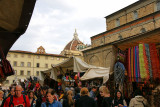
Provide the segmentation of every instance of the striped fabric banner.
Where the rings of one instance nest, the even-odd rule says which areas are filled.
[[[152,43],[153,44],[149,44],[150,54],[151,61],[152,67],[152,71],[154,81],[155,80],[158,78],[160,78],[160,65],[157,52],[156,47],[156,45]]]
[[[160,62],[158,56],[158,52],[157,52],[155,43],[150,44],[146,44],[142,43],[137,46],[129,48],[127,52],[128,52],[127,55],[127,62],[128,62],[127,64],[129,81],[132,82],[138,82],[152,80],[152,79],[156,80],[158,77],[160,80]]]
[[[148,62],[145,49],[145,44],[143,42],[143,53],[144,59],[145,69],[145,73],[147,77],[146,78],[148,81],[149,79],[149,69]]]
[[[140,71],[141,79],[145,80],[143,79],[147,78],[146,70],[144,61],[143,48],[143,44],[139,44],[139,59]]]
[[[147,56],[148,66],[150,79],[154,78],[153,77],[152,72],[152,68],[150,55],[149,44],[145,44],[146,58]]]

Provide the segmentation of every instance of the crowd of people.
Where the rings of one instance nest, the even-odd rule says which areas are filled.
[[[94,86],[93,85],[91,89],[89,89],[86,87],[74,87],[76,88],[70,87],[66,87],[64,91],[62,89],[59,93],[57,92],[53,89],[49,88],[49,86],[41,86],[36,84],[37,86],[36,85],[37,88],[32,90],[28,89],[23,89],[26,88],[21,85],[18,85],[10,87],[10,90],[7,96],[6,93],[7,92],[0,91],[0,103],[1,107],[128,107],[144,107],[148,106],[147,100],[143,97],[142,93],[140,90],[136,90],[135,93],[135,97],[131,99],[128,105],[122,95],[121,91],[117,90],[114,94],[115,94],[115,97],[113,98],[111,97],[109,89],[105,86],[98,87]]]

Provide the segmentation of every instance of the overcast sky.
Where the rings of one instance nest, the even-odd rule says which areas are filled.
[[[15,43],[12,47],[11,50],[20,50],[27,51],[36,52],[39,46],[43,46],[45,49],[47,53],[58,54],[62,51],[67,43],[72,40],[75,29],[77,29],[78,36],[80,40],[86,44],[91,44],[91,42],[90,37],[103,32],[106,30],[105,18],[104,17],[113,13],[139,0],[37,0],[31,20],[27,30],[24,35],[21,36]]]

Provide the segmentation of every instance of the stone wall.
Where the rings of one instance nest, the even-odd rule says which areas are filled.
[[[91,38],[92,47],[97,47],[103,45],[108,44],[112,42],[118,41],[118,40],[133,36],[138,35],[145,32],[142,31],[145,30],[147,32],[151,31],[160,27],[160,12],[157,13],[153,15],[148,16],[135,21],[129,23],[123,26],[121,26],[112,30],[108,31],[107,30],[104,34],[100,34],[96,36]]]
[[[91,49],[83,52],[85,61],[86,62],[92,65],[104,67],[108,67],[112,68],[110,70],[111,73],[113,71],[113,67],[116,59],[116,49],[113,45],[109,45],[107,46],[103,46],[99,48],[95,49]]]
[[[119,12],[112,15],[108,17],[106,17],[106,30],[110,30],[117,27],[115,23],[116,23],[116,19],[120,19],[120,26],[135,20],[134,17],[134,11],[137,11],[138,15],[138,18],[141,18],[145,16],[155,12],[156,10],[157,12],[156,5],[157,1],[155,0],[147,0],[142,2],[141,2],[135,6],[134,5],[123,9]]]

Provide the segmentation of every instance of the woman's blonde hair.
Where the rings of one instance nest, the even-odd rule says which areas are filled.
[[[104,92],[102,93],[110,94],[110,93],[109,89],[105,86],[101,86],[99,89],[99,91]]]
[[[0,89],[0,94],[4,94],[5,93],[1,90]]]
[[[83,96],[88,95],[89,97],[89,92],[87,88],[85,87],[83,87],[82,89],[81,87],[80,96]]]
[[[71,105],[75,104],[74,103],[74,100],[72,99],[73,95],[73,92],[70,90],[68,91],[67,92],[68,104]]]

